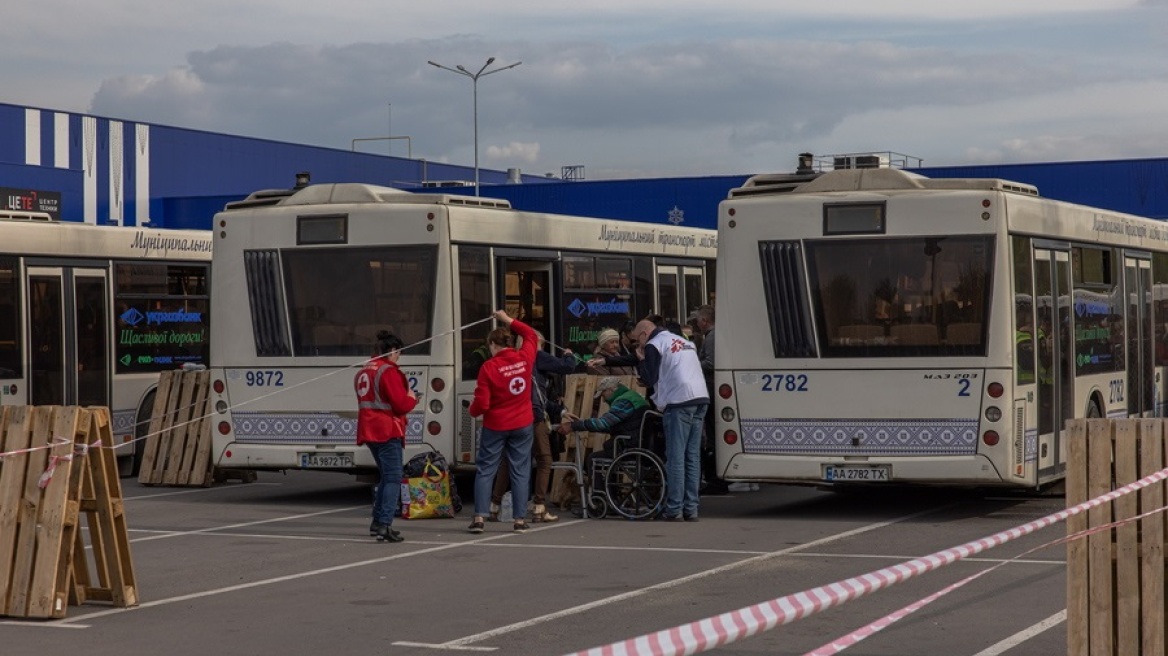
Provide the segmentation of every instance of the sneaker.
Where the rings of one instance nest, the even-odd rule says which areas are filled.
[[[389,525],[381,525],[376,536],[378,542],[384,542],[399,543],[404,541],[404,539],[398,531],[394,530]]]
[[[477,534],[485,532],[485,525],[483,519],[480,517],[475,517],[469,527],[468,526],[468,531],[473,534]]]
[[[524,521],[518,521],[513,523],[513,531],[521,533],[526,531],[529,529],[529,525]]]
[[[545,505],[541,504],[533,505],[532,514],[532,522],[553,523],[558,521],[559,517],[548,511]]]

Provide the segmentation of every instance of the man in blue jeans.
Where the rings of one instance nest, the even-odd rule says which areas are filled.
[[[638,340],[638,376],[645,385],[653,388],[652,400],[663,413],[663,423],[666,439],[666,467],[667,489],[666,503],[661,518],[667,521],[697,521],[699,513],[699,491],[701,475],[701,447],[703,423],[710,401],[694,343],[659,326],[652,316],[638,323],[635,329]]]

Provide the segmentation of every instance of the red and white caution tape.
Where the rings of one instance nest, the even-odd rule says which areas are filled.
[[[1168,478],[1168,468],[1068,509],[981,539],[859,576],[682,625],[603,646],[577,652],[571,656],[668,656],[696,654],[763,632],[853,600],[1016,539]]]
[[[58,446],[73,445],[73,452],[62,456],[52,455],[49,458],[49,462],[47,467],[38,480],[38,487],[43,490],[48,486],[55,472],[57,465],[62,462],[69,462],[73,460],[75,456],[80,457],[86,456],[90,447],[101,447],[101,442],[99,439],[92,444],[83,444],[73,443],[68,439],[57,437],[47,448],[54,448]]]
[[[829,656],[839,653],[953,591],[979,578],[1004,566],[1034,553],[1051,547],[1070,542],[1160,513],[1168,511],[1167,505],[1130,518],[1093,527],[1043,544],[1025,551],[1012,558],[1005,560],[954,583],[933,594],[892,613],[825,645],[804,654],[804,656]]]

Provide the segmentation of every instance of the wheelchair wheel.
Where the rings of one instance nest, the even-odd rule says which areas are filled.
[[[590,496],[588,502],[587,510],[589,518],[602,519],[607,515],[608,505],[606,498],[601,492],[593,492]]]
[[[605,491],[610,507],[618,514],[629,519],[647,519],[653,517],[660,509],[665,499],[665,474],[663,464],[657,456],[648,450],[636,448],[625,451],[615,458],[608,469],[605,482]]]

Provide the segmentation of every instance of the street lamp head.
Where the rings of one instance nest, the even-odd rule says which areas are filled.
[[[454,68],[447,67],[430,60],[426,63],[439,68],[464,75],[472,79],[473,99],[474,153],[475,196],[479,195],[480,189],[479,185],[478,128],[477,93],[477,84],[479,77],[514,68],[523,62],[518,62],[489,71],[486,69],[496,61],[496,57],[490,57],[476,73],[472,73],[462,65],[458,65]]]

